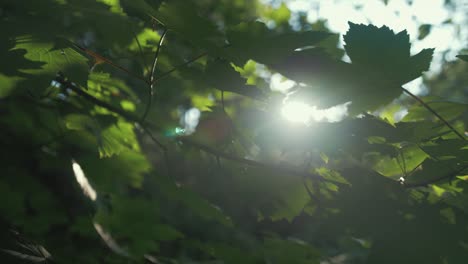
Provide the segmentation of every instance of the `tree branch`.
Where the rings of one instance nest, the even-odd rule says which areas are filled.
[[[417,101],[424,107],[433,114],[449,128],[450,128],[460,139],[465,140],[467,139],[460,133],[447,121],[433,109],[420,98],[412,93],[408,90],[402,87],[401,88],[402,90],[411,97]]]
[[[187,145],[189,145],[208,153],[225,159],[255,167],[269,169],[273,171],[280,171],[297,176],[314,179],[321,181],[325,180],[320,175],[304,172],[288,166],[282,166],[273,164],[269,164],[258,161],[243,158],[225,153],[208,146],[195,142],[186,138],[177,138],[177,140]],[[141,123],[142,120],[132,114],[98,99],[84,91],[68,80],[65,80],[63,76],[59,75],[55,80],[84,98],[94,104],[104,108],[130,121],[137,123],[150,138],[163,150],[166,156],[167,147],[164,145],[154,136],[146,125]],[[328,181],[340,184],[339,182],[328,180]]]
[[[208,153],[225,159],[255,167],[263,168],[268,169],[274,171],[281,171],[290,174],[302,177],[307,178],[307,177],[315,179],[319,181],[323,181],[324,180],[321,176],[317,174],[313,174],[301,171],[291,167],[265,163],[258,161],[243,158],[223,152],[217,150],[209,146],[201,144],[187,138],[180,137],[176,139],[184,144],[197,148],[207,153]],[[341,183],[334,181],[330,181],[339,184]]]

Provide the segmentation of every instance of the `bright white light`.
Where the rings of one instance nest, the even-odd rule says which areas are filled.
[[[76,161],[72,160],[72,168],[76,179],[78,183],[83,191],[83,193],[93,201],[95,201],[97,197],[97,193],[96,192],[90,184],[83,171],[81,167]]]
[[[331,107],[327,109],[318,109],[314,106],[311,106],[301,102],[289,101],[284,103],[281,112],[282,116],[289,121],[294,122],[308,124],[311,120],[315,121],[338,122],[342,120],[347,114],[347,108],[350,103],[347,103]]]
[[[317,121],[338,122],[344,119],[347,115],[348,106],[352,103],[348,102],[343,104],[334,106],[327,109],[316,109],[314,106],[314,110],[312,114],[313,120]]]
[[[280,92],[285,93],[296,85],[296,84],[294,81],[287,79],[280,74],[276,73],[272,75],[270,81],[270,86],[271,90]]]
[[[281,112],[283,117],[292,122],[308,123],[310,120],[312,115],[313,109],[309,105],[299,102],[288,102],[283,105]]]

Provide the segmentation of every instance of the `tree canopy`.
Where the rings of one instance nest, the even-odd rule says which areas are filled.
[[[388,27],[350,22],[348,32],[331,32],[324,21],[309,22],[300,20],[301,26],[295,29],[288,23],[292,13],[284,3],[273,7],[257,1],[117,0],[2,0],[0,4],[0,53],[0,135],[1,149],[0,170],[0,248],[2,263],[327,263],[465,263],[468,258],[468,204],[467,81],[468,53],[464,52],[445,65],[441,74],[425,79],[430,94],[422,96],[402,87],[429,71],[434,51],[431,46],[414,52],[407,31],[397,32]],[[323,111],[339,106],[347,111],[337,123],[324,120],[295,123],[284,119],[280,108],[289,102],[302,102]],[[276,75],[292,83],[287,94],[270,89],[271,75]],[[430,25],[422,25],[420,38],[429,34]]]

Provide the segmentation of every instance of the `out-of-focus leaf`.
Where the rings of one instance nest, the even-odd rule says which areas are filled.
[[[193,43],[202,47],[208,47],[216,49],[221,47],[224,43],[224,37],[218,30],[215,24],[209,20],[197,14],[197,8],[193,3],[181,0],[173,0],[175,1],[164,2],[153,14],[154,19],[160,22],[167,28],[175,32],[180,36]]]
[[[468,55],[457,55],[457,58],[462,59],[460,60],[467,61],[468,63]]]
[[[430,34],[432,27],[432,25],[428,24],[424,24],[419,26],[418,31],[419,31],[418,40],[421,40],[425,38]]]
[[[275,22],[275,24],[279,25],[283,24],[288,23],[289,20],[291,16],[291,12],[288,8],[286,4],[286,3],[283,2],[277,9],[270,9],[265,12],[265,16]]]
[[[275,238],[267,238],[264,242],[264,252],[266,259],[275,263],[316,263],[316,264],[320,263],[320,254],[318,250],[309,245],[305,242],[292,238],[289,240],[283,240]]]
[[[422,97],[421,99],[435,111],[447,120],[453,120],[465,113],[468,109],[468,105],[463,103],[447,101],[440,98],[434,97]],[[408,114],[404,117],[402,121],[417,121],[429,119],[437,119],[434,115],[423,106],[419,104],[416,104],[408,110]]]
[[[315,171],[325,179],[330,181],[350,185],[350,184],[339,172],[331,170],[325,167],[322,167],[315,170]]]

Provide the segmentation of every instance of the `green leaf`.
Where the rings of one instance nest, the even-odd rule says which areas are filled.
[[[10,77],[0,73],[0,99],[6,97],[12,93],[17,84],[21,79],[22,78],[16,77]]]
[[[379,161],[375,164],[373,169],[384,176],[396,178],[402,175],[405,176],[409,174],[421,164],[421,163],[427,159],[428,155],[417,146],[408,146],[408,147],[401,149],[396,157],[382,156],[380,157]]]
[[[458,58],[464,61],[468,62],[468,55],[457,55],[457,59]]]
[[[433,158],[439,160],[446,159],[455,158],[461,161],[465,161],[468,160],[468,144],[465,140],[457,139],[437,139],[437,140],[421,145],[421,149]]]
[[[86,86],[89,71],[88,69],[87,58],[86,58],[72,48],[54,48],[57,46],[53,43],[45,43],[37,42],[32,38],[26,37],[21,39],[17,39],[17,43],[15,49],[23,49],[27,51],[24,57],[28,60],[44,64],[40,69],[27,69],[22,72],[36,76],[28,79],[35,82],[35,86],[39,86],[48,87],[57,74],[61,72],[73,82],[82,86]]]
[[[267,28],[266,25],[260,22],[245,22],[228,29],[227,34],[230,46],[223,52],[224,56],[238,65],[244,65],[250,59],[268,65],[276,63],[293,52],[295,50],[299,48],[312,46],[327,38],[331,34],[326,32],[314,31],[292,32],[278,33]]]
[[[285,2],[282,2],[280,6],[276,9],[273,9],[267,10],[265,16],[270,19],[274,21],[277,25],[288,23],[289,20],[291,16],[291,12],[288,8]]]
[[[463,166],[455,159],[442,160],[426,159],[421,165],[422,170],[418,170],[409,177],[406,178],[405,183],[410,184],[416,184],[421,182],[432,181],[438,179],[442,179],[446,181],[450,180],[451,178],[455,178],[457,175],[456,171],[460,169]]]
[[[421,40],[425,38],[430,34],[432,27],[432,25],[428,24],[423,24],[419,26],[418,31],[419,31],[418,40]]]
[[[217,89],[223,91],[227,91],[239,94],[256,99],[263,99],[265,96],[263,92],[255,86],[249,85],[246,84],[246,79],[242,78],[238,72],[225,60],[218,59],[210,62],[206,66],[205,73],[208,82]]]
[[[430,96],[432,97],[422,97],[421,99],[435,111],[447,120],[453,120],[457,118],[468,111],[468,104],[450,101],[445,100],[441,98]],[[408,113],[403,119],[403,121],[418,121],[430,119],[434,120],[438,119],[434,115],[423,106],[418,103],[409,108]]]
[[[276,263],[299,263],[303,264],[308,263],[320,263],[320,255],[319,251],[308,244],[306,242],[295,239],[284,240],[276,238],[266,238],[264,242],[264,253],[267,260]]]
[[[176,32],[179,36],[191,42],[200,47],[217,49],[224,45],[224,37],[218,30],[215,24],[209,20],[197,14],[197,7],[191,2],[180,0],[173,0],[168,2],[164,2],[159,8],[158,10],[153,13],[153,17],[167,28],[172,31]]]
[[[98,148],[100,157],[110,157],[127,150],[139,150],[139,146],[136,139],[136,136],[133,130],[134,129],[133,125],[120,119],[118,120],[111,116],[107,116],[99,115],[94,117],[78,114],[71,114],[66,117],[65,125],[69,130],[82,130],[87,132],[91,136],[95,138]]]
[[[345,49],[353,64],[358,65],[372,71],[378,72],[382,72],[382,77],[388,81],[400,85],[406,83],[420,76],[422,71],[426,71],[429,67],[433,52],[433,49],[426,49],[414,56],[410,56],[410,47],[409,36],[406,31],[402,31],[396,34],[389,28],[385,26],[379,28],[371,25],[356,24],[349,22],[350,29],[344,37],[345,45]]]
[[[331,181],[348,185],[351,185],[348,180],[345,179],[339,172],[335,171],[332,170],[325,167],[320,167],[322,168],[318,168],[314,171],[317,173],[325,179]]]
[[[123,9],[127,14],[132,16],[136,16],[140,18],[144,18],[148,16],[149,15],[155,15],[155,9],[149,4],[144,0],[121,0],[121,5]]]

